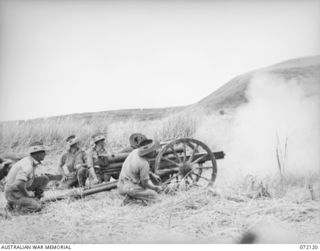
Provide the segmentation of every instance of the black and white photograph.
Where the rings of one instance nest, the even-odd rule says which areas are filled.
[[[272,244],[291,244],[291,250],[318,250],[320,240],[320,0],[50,0],[0,0],[0,250],[38,249],[42,250],[113,249],[109,244],[202,244],[211,250],[228,247],[244,250],[244,246],[262,248]],[[182,247],[169,245],[174,251]],[[168,247],[156,245],[159,250]],[[190,250],[199,247],[187,245]]]

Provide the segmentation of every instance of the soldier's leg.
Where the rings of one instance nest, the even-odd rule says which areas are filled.
[[[104,172],[103,177],[104,182],[109,182],[111,178],[111,175],[107,174],[106,175]]]
[[[127,194],[132,198],[141,200],[146,201],[156,201],[157,199],[157,193],[154,191],[150,189],[145,189],[141,187],[141,188],[130,189],[130,190]]]
[[[36,199],[27,197],[23,197],[21,198],[14,203],[17,205],[17,210],[21,212],[22,213],[35,212],[40,212],[42,207],[40,201],[39,201]]]
[[[78,182],[76,174],[72,175],[69,175],[65,181],[61,182],[60,181],[60,185],[59,188],[62,189],[67,189],[72,188],[78,185]]]
[[[22,196],[21,192],[17,191],[19,190],[14,188],[10,188],[5,191],[5,199],[7,200],[6,209],[9,212],[14,212],[17,207],[17,203],[16,203]]]
[[[81,187],[85,186],[86,181],[89,175],[89,172],[87,168],[83,167],[82,167],[78,169],[77,173],[77,177],[78,185]]]
[[[69,176],[67,182],[66,180],[67,186],[67,188],[71,188],[76,187],[78,186],[78,182],[77,175],[74,173],[73,175]]]
[[[104,180],[103,174],[101,170],[99,169],[101,168],[96,168],[94,169],[96,174],[96,175],[99,182],[100,183],[102,183]]]
[[[33,182],[31,186],[27,189],[30,191],[34,191],[35,192],[35,196],[40,199],[43,195],[44,190],[48,183],[49,183],[49,179],[46,175],[42,175],[42,176],[35,177]]]

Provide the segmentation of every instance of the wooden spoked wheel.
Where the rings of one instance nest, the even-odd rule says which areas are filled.
[[[190,138],[181,138],[166,144],[158,154],[155,160],[154,172],[161,177],[162,184],[168,185],[176,183],[174,184],[189,186],[199,186],[201,187],[212,186],[217,176],[217,163],[214,155],[208,146],[201,141]]]

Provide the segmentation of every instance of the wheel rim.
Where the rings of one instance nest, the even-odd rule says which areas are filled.
[[[164,146],[157,156],[154,169],[155,173],[162,177],[163,184],[170,185],[168,184],[177,183],[179,187],[182,183],[187,186],[199,186],[201,187],[212,186],[216,178],[217,172],[217,164],[214,155],[208,146],[199,140],[188,138],[182,138],[172,141]]]

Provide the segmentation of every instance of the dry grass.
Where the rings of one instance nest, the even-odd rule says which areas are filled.
[[[309,226],[308,233],[313,231],[313,235],[309,235],[299,229],[306,229],[311,221],[314,226],[320,223],[320,209],[317,202],[309,200],[302,203],[293,202],[288,198],[276,199],[251,199],[238,195],[234,197],[235,191],[229,190],[221,191],[196,189],[191,191],[180,192],[174,196],[160,195],[161,201],[147,207],[136,205],[121,206],[122,199],[116,191],[107,192],[77,201],[61,201],[47,205],[42,213],[26,216],[20,216],[1,221],[0,226],[0,243],[7,243],[232,243],[239,239],[242,233],[262,223],[275,224],[278,231],[282,228],[291,230],[292,235],[273,241],[292,242],[292,237],[296,243],[316,242],[319,238],[319,230]]]
[[[42,141],[54,151],[58,150],[64,147],[64,141],[69,135],[74,134],[78,135],[82,141],[85,148],[89,146],[90,142],[90,137],[94,134],[98,132],[104,133],[108,138],[107,143],[109,149],[117,150],[128,145],[129,136],[133,133],[138,132],[142,132],[149,137],[156,138],[160,140],[165,140],[182,137],[193,136],[197,129],[201,115],[186,113],[181,113],[177,115],[172,115],[163,119],[153,120],[147,122],[130,119],[113,123],[108,120],[100,119],[102,118],[87,120],[85,119],[81,120],[70,117],[60,118],[56,120],[45,119],[37,121],[28,121],[8,122],[0,124],[0,153],[9,152],[23,152],[30,143],[34,141]]]

